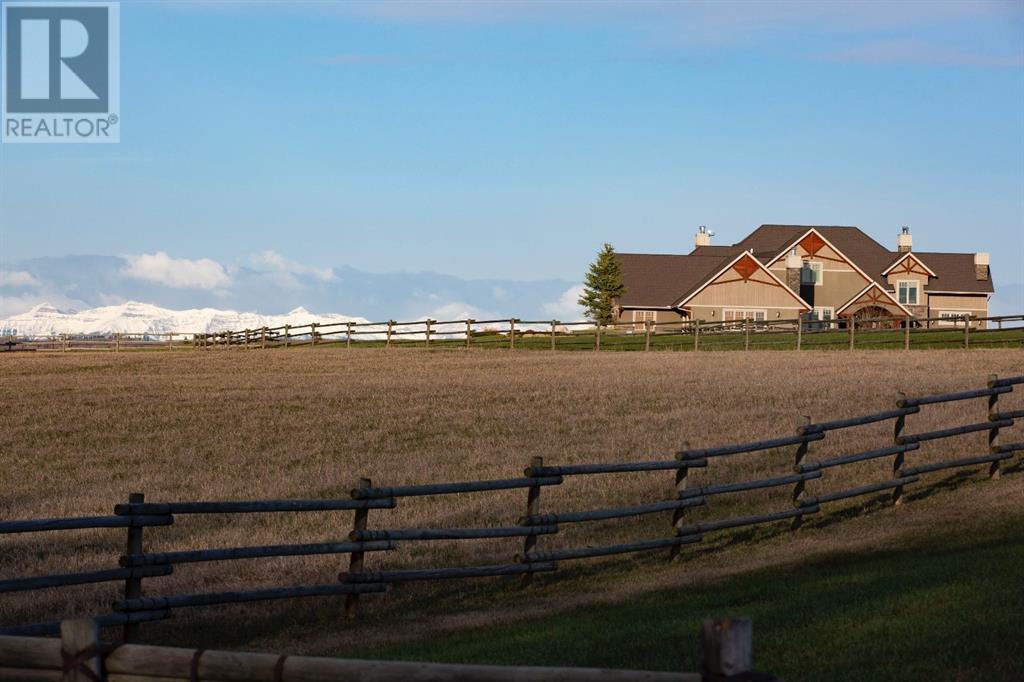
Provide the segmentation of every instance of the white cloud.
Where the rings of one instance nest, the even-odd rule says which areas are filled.
[[[337,279],[332,268],[318,268],[314,266],[307,266],[286,258],[271,250],[266,250],[252,257],[251,261],[255,267],[265,270],[292,275],[308,275],[321,282],[327,282]]]
[[[542,307],[545,313],[560,321],[566,322],[583,320],[585,317],[585,311],[577,304],[578,298],[582,295],[584,288],[582,284],[571,287],[561,294],[557,300],[553,302],[544,303]]]
[[[126,277],[154,282],[170,287],[209,290],[227,285],[231,280],[222,265],[210,259],[193,260],[181,258],[173,258],[163,251],[152,254],[124,255],[128,264],[121,272]]]
[[[40,286],[40,282],[35,277],[29,273],[24,271],[0,271],[0,286],[9,287],[36,287]]]

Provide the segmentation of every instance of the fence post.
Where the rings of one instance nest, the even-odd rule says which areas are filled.
[[[966,314],[964,317],[964,339],[963,343],[965,349],[969,349],[970,324],[971,316]]]
[[[515,350],[515,335],[516,331],[515,327],[516,319],[512,318],[509,322],[510,322],[510,332],[509,336],[510,342],[510,349]]]
[[[61,657],[64,663],[62,682],[101,682],[106,679],[102,669],[100,654],[100,636],[98,624],[94,620],[86,618],[62,620],[60,624],[61,648]]]
[[[284,339],[285,341],[284,344],[287,348],[290,344],[290,325],[286,324],[284,326]]]
[[[261,327],[261,349],[266,349],[267,337],[267,327]]]
[[[702,632],[702,672],[706,679],[746,679],[752,671],[752,623],[751,619],[729,618],[703,620]]]
[[[346,348],[350,348],[352,340],[352,333],[353,323],[350,321],[346,321]]]
[[[693,320],[694,334],[694,351],[699,350],[699,341],[700,327],[699,320]]]
[[[115,333],[115,352],[119,353],[120,349],[120,342],[121,334],[119,333]]]
[[[857,318],[853,316],[849,317],[849,350],[853,351],[855,348],[855,334],[856,328]]]
[[[797,335],[796,350],[799,351],[802,349],[802,320],[803,320],[802,316],[798,314],[797,323]]]
[[[993,394],[988,397],[988,418],[991,423],[997,421],[999,394]],[[1000,428],[994,427],[988,431],[988,437],[989,453],[996,454],[999,447],[999,436]],[[1000,460],[991,462],[989,470],[989,477],[995,479],[1000,478]],[[988,378],[988,387],[993,389],[998,378],[997,374],[990,374]]]
[[[472,325],[474,321],[473,319],[466,319],[466,348],[471,348],[472,332]]]
[[[595,329],[595,351],[599,351],[601,344],[601,338],[602,324],[597,321]]]
[[[244,340],[243,344],[245,349],[249,349],[250,345],[250,331],[247,327],[244,332]]]
[[[675,470],[675,488],[677,495],[677,499],[682,499],[683,493],[687,489],[688,481],[688,467],[683,466]],[[675,533],[681,524],[683,519],[685,510],[682,508],[673,509],[672,522],[672,532]],[[681,545],[676,545],[670,548],[669,561],[673,561],[677,559],[681,551]],[[690,449],[690,443],[687,441],[683,441],[681,450],[686,451]]]
[[[135,555],[143,553],[143,526],[129,526],[127,530],[126,555]],[[142,577],[130,577],[125,580],[124,595],[125,599],[133,599],[141,597],[142,591]],[[128,623],[123,626],[123,640],[130,643],[137,639],[139,628],[139,623]],[[130,493],[128,500],[128,504],[139,504],[144,503],[145,499],[144,493]],[[129,518],[133,517],[130,512]]]
[[[801,465],[805,462],[810,446],[810,441],[803,441],[797,445],[794,460],[794,470],[797,474],[801,473]],[[806,486],[804,479],[796,482],[792,494],[792,502],[797,509],[800,509],[800,500],[803,496]],[[811,418],[806,415],[800,417],[798,424],[797,433],[803,435],[807,426],[811,425]],[[802,526],[803,520],[803,515],[799,514],[792,519],[791,530],[797,530]]]
[[[900,445],[900,438],[905,427],[906,415],[899,415],[896,419],[894,425],[894,444]],[[905,453],[902,452],[895,455],[893,463],[893,474],[894,478],[901,478],[901,470],[905,462]],[[903,503],[903,485],[895,487],[891,498],[895,507]],[[906,394],[901,391],[897,393],[897,407],[902,407]]]
[[[385,347],[390,349],[391,343],[393,330],[394,320],[388,320],[387,325],[386,338],[386,342]]]
[[[311,332],[311,345],[317,345],[318,339],[318,335],[316,330],[318,325],[315,321],[310,324]]]
[[[650,351],[651,346],[652,320],[645,320],[645,346],[644,351]]]
[[[537,485],[531,485],[528,489],[528,493],[525,516],[537,516],[540,512],[540,498],[541,486]],[[527,554],[533,550],[537,542],[537,535],[525,535],[521,559],[523,563],[530,563]],[[525,472],[532,477],[533,470],[543,467],[543,457],[535,456],[530,459],[529,469]],[[521,586],[526,587],[532,584],[533,576],[532,572],[527,572],[522,575]]]
[[[910,315],[905,318],[904,346],[904,350],[910,350],[910,339],[911,319]]]
[[[550,350],[554,351],[556,348],[556,320],[551,320],[550,325]]]
[[[354,511],[353,531],[359,531],[366,530],[368,517],[368,506]],[[357,616],[358,604],[358,593],[347,594],[345,605],[345,617],[352,620]],[[363,571],[365,552],[359,551],[350,553],[349,573],[358,573]],[[363,489],[371,487],[372,481],[368,478],[360,478],[357,485],[357,489]]]
[[[426,347],[430,347],[431,334],[432,320],[428,318],[425,323],[426,327],[426,334],[425,332],[426,340]]]

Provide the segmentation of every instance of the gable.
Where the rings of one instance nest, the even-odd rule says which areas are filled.
[[[888,276],[891,283],[894,277],[903,277],[914,275],[923,276],[926,283],[928,277],[937,277],[936,273],[926,265],[912,252],[907,252],[882,272],[883,276]]]
[[[731,305],[743,307],[756,306],[810,310],[809,306],[795,293],[750,253],[742,253],[691,293],[679,300],[675,306],[727,306]]]
[[[895,315],[911,315],[910,311],[903,306],[888,292],[876,282],[871,283],[834,312],[838,316],[849,310],[854,310],[868,305],[884,308]]]

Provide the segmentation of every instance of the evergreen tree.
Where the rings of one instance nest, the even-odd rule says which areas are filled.
[[[591,265],[584,281],[584,291],[577,302],[586,310],[589,319],[599,324],[610,324],[613,320],[613,308],[617,299],[622,297],[626,292],[621,267],[611,244],[605,243],[598,253],[596,259]]]

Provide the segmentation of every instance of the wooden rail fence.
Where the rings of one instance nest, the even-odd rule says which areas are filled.
[[[981,317],[966,315],[958,317],[855,318],[817,321],[804,318],[770,320],[633,322],[599,325],[589,322],[507,319],[496,320],[410,321],[315,323],[212,333],[181,332],[76,336],[64,334],[28,337],[7,337],[0,345],[8,351],[95,351],[249,349],[308,346],[359,347],[487,348],[561,350],[782,350],[884,348],[901,349],[947,347],[1024,346],[1024,315]]]
[[[60,623],[60,639],[0,635],[0,678],[7,682],[194,682],[198,680],[290,682],[382,682],[398,680],[405,682],[633,682],[716,682],[725,680],[771,682],[775,676],[753,673],[752,622],[748,619],[724,618],[704,620],[701,632],[702,673],[677,673],[614,669],[448,664],[345,659],[178,648],[132,644],[104,646],[97,622],[87,619],[66,620]]]
[[[392,583],[519,575],[527,585],[534,576],[557,570],[559,562],[639,552],[666,551],[668,559],[676,558],[685,546],[700,543],[706,535],[733,528],[788,521],[795,531],[807,517],[838,501],[883,492],[890,492],[894,505],[906,502],[905,490],[936,471],[987,465],[990,478],[999,478],[1003,463],[1024,449],[1024,442],[1002,442],[1001,435],[1024,415],[1024,410],[1000,402],[1024,382],[1024,376],[1001,378],[992,375],[984,388],[920,397],[902,396],[893,408],[871,414],[815,423],[805,417],[793,435],[744,443],[702,448],[683,447],[671,460],[556,465],[534,456],[520,478],[380,487],[363,478],[345,499],[147,502],[142,494],[133,494],[107,516],[0,521],[0,537],[7,534],[51,532],[87,528],[117,528],[126,530],[126,548],[116,567],[83,572],[0,579],[0,594],[101,582],[123,582],[123,594],[112,603],[112,611],[94,617],[100,626],[122,626],[125,641],[134,640],[140,623],[168,618],[177,609],[300,597],[345,596],[348,616],[355,616],[361,596],[384,593]],[[154,552],[143,545],[181,515],[299,513],[314,511],[354,511],[353,528],[346,539],[327,542]],[[349,568],[319,584],[211,593],[161,594],[159,578],[189,563],[307,555],[349,555]],[[507,525],[499,527],[409,528],[392,525],[391,516],[404,498],[489,493],[504,490],[526,490],[525,513],[509,512]],[[575,479],[625,472],[672,473],[676,495],[670,499],[637,500],[629,506],[542,511],[543,491]],[[406,543],[452,540],[469,542],[497,537],[523,543],[509,563],[374,570],[372,557]],[[663,536],[607,545],[561,546],[553,543],[563,526],[670,513]],[[753,452],[770,464],[785,460],[793,463],[767,477],[691,487],[691,470],[716,466],[721,459]],[[767,489],[784,491],[785,499],[770,513],[696,520],[692,512],[697,508],[714,509],[717,497]],[[881,448],[845,453],[810,451],[811,444],[824,442],[831,433],[870,424],[893,424],[892,444]],[[908,431],[906,420],[929,406],[985,400],[985,410],[977,421],[924,432]],[[891,460],[891,477],[851,488],[830,489],[828,471],[876,458]],[[985,438],[974,453],[937,462],[913,461],[923,444],[970,434]],[[58,633],[60,622],[0,626],[0,634],[37,635]]]

